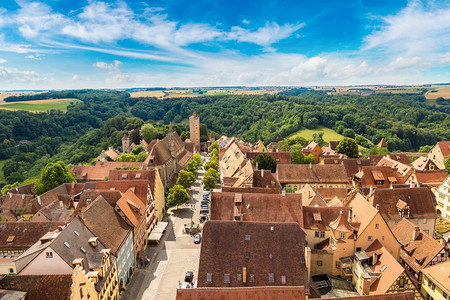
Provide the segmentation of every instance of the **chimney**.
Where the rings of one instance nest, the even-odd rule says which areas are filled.
[[[246,267],[243,267],[243,277],[242,275],[243,279],[243,284],[246,284]]]
[[[370,186],[369,198],[370,197],[373,195],[373,186]]]
[[[26,199],[25,198],[25,194],[22,194],[22,200]]]
[[[91,246],[95,247],[97,246],[97,242],[98,238],[96,237],[90,237],[92,238],[88,238],[90,239],[88,240],[91,245]]]
[[[37,201],[40,206],[42,205],[41,199],[40,196],[37,196]]]
[[[60,199],[59,204],[60,208],[63,208],[64,207],[62,199],[61,201]]]
[[[373,253],[372,260],[372,265],[375,265],[377,262],[378,258],[377,253]]]
[[[415,241],[418,237],[420,233],[420,228],[417,226],[415,226],[413,232],[412,241]]]
[[[312,169],[312,163],[310,163],[309,166],[310,169]]]
[[[264,171],[265,170],[261,169],[261,178],[265,177],[264,176]]]
[[[270,226],[270,231],[273,232],[274,232],[274,226]]]
[[[286,192],[284,188],[283,187],[282,193],[283,194],[281,194],[283,198],[286,196]]]
[[[13,195],[11,192],[9,193],[10,199],[11,199]]]

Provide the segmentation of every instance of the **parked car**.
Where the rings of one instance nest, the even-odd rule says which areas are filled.
[[[201,208],[200,213],[203,214],[208,214],[209,213],[209,209],[207,208]]]
[[[187,271],[185,277],[185,282],[189,282],[188,283],[192,282],[194,277],[194,273],[191,271]]]
[[[201,238],[200,234],[196,234],[194,237],[194,244],[199,244],[201,242]]]
[[[205,200],[201,201],[201,202],[202,206],[204,204],[209,205],[209,201]]]

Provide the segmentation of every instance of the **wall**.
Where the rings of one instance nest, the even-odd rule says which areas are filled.
[[[59,274],[72,274],[72,266],[69,266],[51,247],[47,247],[32,261],[18,274],[21,275],[36,275]],[[52,252],[53,256],[52,258],[46,258],[46,252]]]
[[[119,283],[121,279],[125,285],[128,281],[130,274],[129,273],[130,267],[133,271],[135,263],[135,254],[133,244],[133,236],[131,231],[130,231],[124,243],[119,251],[117,255],[117,272]]]
[[[447,299],[443,297],[443,290],[427,277],[425,274],[422,278],[421,292],[425,297],[429,295],[435,300],[447,300]],[[435,287],[434,290],[428,285],[433,283]],[[445,293],[450,294],[450,290],[447,290]]]
[[[430,235],[430,236],[434,233],[435,225],[435,221],[437,221],[433,218],[408,218],[409,221],[413,224],[417,226],[426,233]],[[394,220],[388,220],[387,225],[392,229],[394,229],[397,225]],[[425,219],[426,223],[423,223]]]
[[[431,159],[437,166],[440,169],[445,169],[444,163],[445,159],[438,145],[435,145],[428,154],[427,157]]]
[[[165,213],[165,204],[164,187],[159,170],[156,169],[155,180],[154,194],[153,197],[155,202],[156,208],[155,206],[156,211],[156,215],[158,219],[158,221],[162,221]]]
[[[72,280],[71,293],[70,300],[93,299],[98,299],[98,294],[95,288],[94,284],[91,280],[87,278],[86,273],[81,267],[76,267],[73,269]],[[81,289],[83,294],[83,299],[81,296]]]

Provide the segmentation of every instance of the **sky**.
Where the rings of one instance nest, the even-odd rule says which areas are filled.
[[[450,1],[344,0],[260,0],[256,1],[238,0],[130,0],[122,1],[68,0],[0,0],[0,90],[41,89],[163,87],[266,86],[365,85],[370,84],[406,85],[450,82]]]

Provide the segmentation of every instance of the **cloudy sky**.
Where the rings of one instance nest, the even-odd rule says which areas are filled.
[[[371,84],[413,84],[450,82],[450,1],[340,0],[257,0],[129,0],[125,1],[65,0],[0,0],[0,90],[27,89],[99,88],[198,86],[328,85]]]

